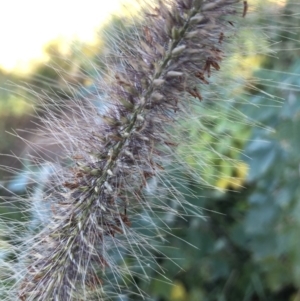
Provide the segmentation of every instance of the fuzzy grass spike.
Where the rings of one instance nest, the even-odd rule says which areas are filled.
[[[53,165],[54,172],[47,181],[43,201],[48,207],[48,218],[37,234],[23,245],[25,251],[20,254],[19,278],[9,300],[41,301],[106,300],[126,291],[128,283],[134,283],[137,276],[147,280],[147,267],[157,268],[151,251],[156,249],[152,238],[138,232],[131,224],[138,222],[143,209],[155,218],[157,210],[180,215],[180,209],[185,201],[184,196],[178,197],[179,193],[172,191],[173,199],[178,205],[172,206],[166,202],[157,203],[147,196],[147,192],[164,195],[168,189],[165,185],[165,165],[177,144],[169,129],[173,127],[178,117],[187,113],[190,105],[203,100],[201,87],[208,84],[212,73],[220,70],[224,53],[226,35],[234,30],[235,20],[246,16],[247,2],[232,0],[176,0],[171,1],[158,1],[155,6],[149,4],[145,10],[144,19],[126,39],[117,45],[117,53],[106,58],[110,69],[97,87],[99,94],[104,95],[107,107],[100,113],[89,100],[74,102],[72,106],[67,106],[63,116],[58,117],[50,109],[44,122],[48,135],[61,144],[69,164]],[[116,253],[137,259],[143,271],[139,274],[124,260],[116,262]],[[158,182],[154,188],[148,188],[154,178]],[[153,232],[162,237],[154,225]]]

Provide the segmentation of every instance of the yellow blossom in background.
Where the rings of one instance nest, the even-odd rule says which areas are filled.
[[[172,288],[171,293],[170,300],[175,301],[183,301],[187,300],[187,293],[185,289],[185,288],[181,282],[177,281],[175,283],[174,281],[174,286]]]
[[[217,180],[216,185],[217,188],[223,192],[224,192],[228,189],[231,189],[238,190],[242,188],[248,174],[248,172],[249,168],[247,164],[243,162],[239,162],[232,168],[231,172],[235,175],[233,176],[227,176],[221,177]]]

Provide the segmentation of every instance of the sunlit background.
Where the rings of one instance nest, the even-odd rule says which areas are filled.
[[[0,24],[0,36],[1,40],[0,55],[0,67],[7,71],[22,72],[26,72],[30,70],[32,61],[42,61],[46,59],[43,50],[45,45],[53,40],[60,39],[65,41],[80,40],[89,43],[95,42],[96,33],[100,26],[109,18],[112,13],[119,13],[122,9],[124,3],[119,0],[111,0],[107,1],[97,0],[87,0],[83,1],[61,0],[11,0],[7,1],[0,1],[0,9],[1,13]]]
[[[68,88],[63,79],[62,72],[68,74],[67,81],[77,82],[85,68],[83,60],[89,61],[99,53],[102,43],[99,32],[102,27],[109,26],[112,18],[116,18],[127,13],[129,7],[132,13],[137,6],[130,0],[111,0],[107,1],[97,0],[76,1],[66,0],[47,0],[43,1],[37,0],[13,0],[9,1],[0,1],[0,37],[1,41],[0,52],[0,133],[2,144],[0,148],[0,153],[7,154],[0,157],[0,164],[9,165],[20,167],[20,161],[6,155],[12,153],[20,157],[24,153],[25,145],[20,139],[16,139],[12,133],[16,130],[30,129],[22,137],[31,140],[33,136],[29,133],[35,127],[32,114],[35,100],[34,91],[46,91],[49,96],[53,88],[60,91],[60,95],[67,93]],[[79,83],[85,84],[89,81],[89,77],[85,75],[85,80]],[[24,87],[31,86],[30,92]]]

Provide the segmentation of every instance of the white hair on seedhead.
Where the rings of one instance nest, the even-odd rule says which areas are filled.
[[[92,92],[84,88],[78,94],[73,84],[68,85],[72,100],[60,101],[49,95],[36,95],[41,102],[43,125],[38,133],[44,142],[34,145],[30,161],[34,172],[28,175],[29,197],[23,198],[14,193],[14,202],[21,205],[28,222],[12,224],[4,229],[12,239],[5,247],[7,253],[13,254],[11,262],[1,258],[3,268],[0,273],[3,284],[3,300],[42,301],[55,300],[109,300],[118,298],[125,301],[135,285],[135,292],[145,299],[147,294],[140,289],[137,281],[150,281],[153,270],[168,281],[154,254],[166,257],[159,247],[172,232],[176,218],[203,217],[202,209],[188,202],[187,196],[197,198],[189,187],[190,182],[214,188],[222,173],[216,172],[212,155],[233,168],[238,160],[225,155],[217,148],[220,138],[228,149],[240,153],[226,138],[231,138],[235,133],[230,125],[238,123],[246,127],[263,126],[248,118],[235,106],[245,101],[241,90],[246,86],[249,91],[256,91],[272,101],[271,105],[281,104],[281,98],[261,92],[255,83],[269,79],[250,79],[250,74],[236,71],[244,67],[243,58],[250,55],[276,55],[275,39],[282,27],[289,32],[289,24],[276,24],[256,27],[252,17],[260,11],[246,1],[224,0],[175,0],[144,3],[143,13],[128,19],[128,26],[103,34],[110,46],[100,59],[106,70],[99,70],[96,63],[90,63],[96,74]],[[225,119],[228,132],[222,137],[215,126],[217,119]],[[272,2],[263,9],[270,9],[264,17],[275,14]],[[59,146],[54,150],[49,149],[45,141]],[[204,135],[210,139],[208,144],[203,140]],[[8,290],[8,282],[15,282]]]

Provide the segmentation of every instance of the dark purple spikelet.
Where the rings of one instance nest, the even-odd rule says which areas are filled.
[[[49,205],[51,216],[46,226],[26,245],[26,249],[21,257],[25,265],[24,272],[14,292],[15,300],[63,301],[74,300],[103,300],[112,293],[105,289],[108,279],[107,274],[111,274],[116,281],[115,293],[122,292],[122,276],[134,283],[133,277],[134,273],[124,262],[120,264],[116,262],[113,255],[117,252],[135,257],[140,264],[144,264],[143,253],[155,248],[147,238],[131,227],[132,221],[139,218],[139,211],[143,208],[148,211],[163,210],[176,212],[166,203],[155,204],[150,202],[145,195],[145,189],[152,178],[163,178],[165,161],[168,157],[168,151],[176,146],[176,142],[167,130],[176,120],[176,116],[188,108],[191,96],[198,101],[202,101],[201,87],[208,84],[212,73],[220,70],[227,33],[232,30],[235,18],[241,18],[243,14],[243,2],[234,0],[176,0],[172,1],[158,1],[154,7],[147,6],[144,20],[118,48],[118,55],[109,58],[109,73],[98,86],[108,105],[106,110],[99,114],[98,110],[87,102],[78,103],[61,119],[51,115],[44,121],[50,135],[64,147],[64,156],[72,161],[71,166],[57,167],[55,173],[47,184],[48,189],[44,201]],[[163,190],[153,192],[163,194]]]

